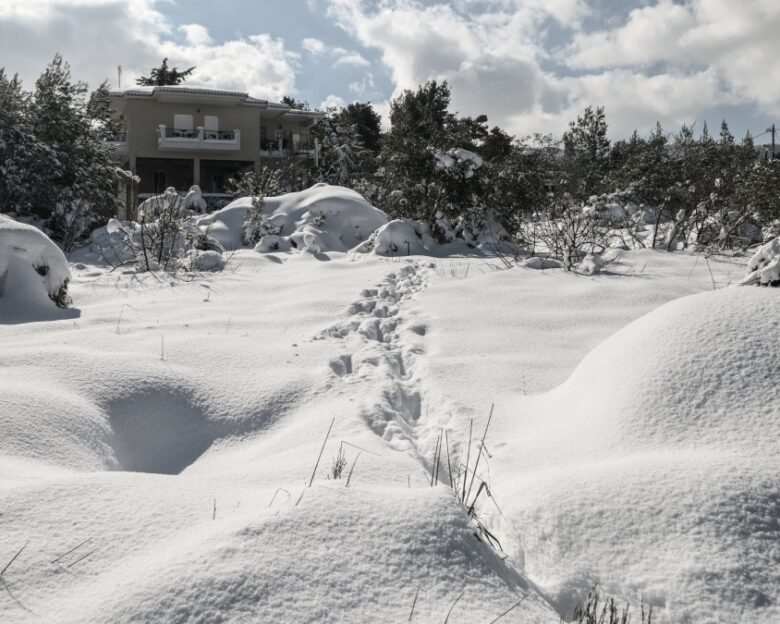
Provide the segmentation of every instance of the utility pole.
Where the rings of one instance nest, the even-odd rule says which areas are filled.
[[[765,131],[771,133],[772,141],[771,139],[772,150],[772,154],[771,159],[773,160],[775,159],[776,139],[776,129],[775,124],[771,124],[773,125]]]

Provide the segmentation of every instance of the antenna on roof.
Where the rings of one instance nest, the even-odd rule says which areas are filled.
[[[118,65],[117,67],[118,83],[118,89],[121,89],[122,65]]]

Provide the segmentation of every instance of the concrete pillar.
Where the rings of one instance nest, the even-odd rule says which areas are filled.
[[[200,177],[200,158],[196,156],[193,160],[193,184],[200,186],[201,182]]]

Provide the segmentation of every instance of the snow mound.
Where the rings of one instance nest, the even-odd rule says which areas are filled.
[[[366,242],[358,246],[354,251],[359,252],[372,252],[378,255],[394,256],[399,255],[419,255],[425,253],[425,248],[421,239],[411,222],[398,219],[389,222],[377,229]]]
[[[195,250],[191,250],[189,254],[191,265],[195,270],[202,271],[221,271],[224,267],[226,263],[225,257],[220,253],[216,251],[210,250],[199,252]]]
[[[591,352],[563,385],[544,395],[518,399],[516,410],[523,417],[506,464],[502,496],[523,502],[511,505],[518,551],[525,554],[526,571],[554,595],[559,605],[569,608],[595,582],[633,602],[642,594],[656,607],[663,621],[709,621],[714,612],[721,621],[771,622],[780,619],[780,482],[776,479],[780,458],[780,398],[775,375],[780,366],[780,341],[776,329],[778,293],[761,289],[727,289],[678,299],[631,323]]]
[[[243,622],[385,622],[406,621],[416,594],[415,621],[439,622],[460,593],[449,588],[452,583],[463,583],[463,597],[453,609],[452,617],[489,621],[527,595],[514,614],[530,624],[551,624],[559,620],[524,577],[506,566],[496,554],[474,538],[472,527],[451,496],[439,487],[431,493],[425,489],[388,489],[376,492],[366,488],[322,487],[305,490],[299,504],[300,488],[293,490],[295,498],[289,501],[283,493],[270,509],[265,502],[272,492],[255,490],[265,503],[246,510],[223,510],[215,522],[208,517],[175,536],[157,535],[150,546],[148,534],[139,536],[131,529],[136,548],[122,551],[124,568],[106,566],[107,552],[91,558],[90,565],[103,567],[104,575],[81,580],[81,607],[73,609],[74,600],[64,591],[49,608],[51,613],[71,613],[60,622],[238,621]],[[158,565],[149,571],[148,562],[152,555]]]
[[[748,276],[743,280],[742,284],[756,284],[774,286],[780,286],[780,238],[776,238],[760,247],[748,263]]]
[[[256,248],[258,252],[282,250],[289,246],[315,253],[335,251],[344,253],[365,241],[378,228],[387,223],[388,217],[384,212],[372,206],[358,192],[345,188],[321,183],[303,191],[290,193],[276,197],[265,197],[262,204],[262,216],[271,232],[267,235],[278,237],[261,243]],[[244,228],[254,208],[250,197],[237,199],[224,208],[198,220],[198,225],[221,243],[228,250],[236,250],[244,245]]]
[[[562,268],[562,265],[559,261],[552,259],[537,257],[531,257],[521,262],[520,266],[531,269],[538,270],[544,270],[549,269]]]
[[[586,274],[593,275],[600,273],[604,263],[601,255],[597,253],[589,253],[581,260],[578,266],[578,270]]]
[[[202,192],[199,186],[193,184],[190,188],[183,201],[185,209],[198,213],[204,213],[207,209],[207,204],[202,195]]]
[[[65,290],[70,279],[68,263],[62,251],[40,230],[32,226],[18,222],[0,213],[0,320],[5,316],[17,318],[23,317],[29,314],[33,318],[38,318],[41,311],[51,311],[57,307],[64,307],[66,303]]]

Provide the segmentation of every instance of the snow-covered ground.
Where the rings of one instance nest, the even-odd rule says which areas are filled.
[[[370,254],[265,253],[240,249],[223,272],[202,274],[190,280],[73,264],[70,290],[77,318],[0,327],[0,568],[27,544],[0,578],[0,621],[23,622],[399,622],[442,622],[451,608],[450,622],[489,622],[511,607],[502,622],[556,622],[598,580],[604,589],[636,604],[643,595],[661,621],[773,622],[780,619],[779,430],[774,384],[780,351],[775,325],[777,289],[732,288],[709,292],[744,277],[744,261],[737,264],[661,252],[633,252],[594,277],[521,267],[502,271],[485,258],[383,258]],[[500,539],[504,554],[475,539],[474,527],[450,490],[445,468],[436,488],[427,482],[437,438],[446,427],[453,465],[464,461],[470,419],[480,437],[493,402],[495,406],[480,472],[489,481],[493,500],[482,497],[481,520]],[[348,461],[342,480],[327,478],[341,445]],[[309,482],[330,423],[334,423],[311,488]]]

